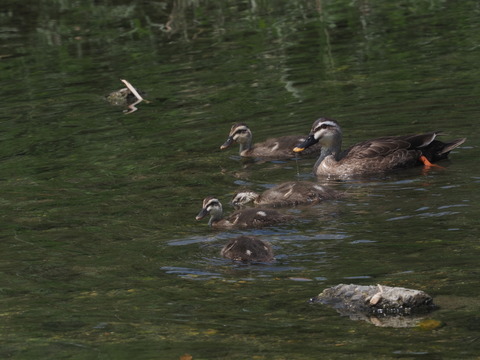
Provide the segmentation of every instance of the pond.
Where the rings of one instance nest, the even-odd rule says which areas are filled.
[[[480,6],[477,1],[403,0],[394,2],[350,0],[284,1],[74,1],[7,1],[0,12],[2,105],[0,153],[1,286],[0,357],[7,359],[339,359],[355,357],[365,359],[475,359],[480,352],[479,244],[480,192],[479,152]],[[232,124],[243,121],[251,127],[255,141],[291,134],[308,135],[313,121],[322,115],[336,119],[343,127],[345,147],[374,137],[440,130],[444,141],[467,136],[467,141],[451,153],[449,160],[428,171],[419,167],[380,177],[339,181],[315,178],[312,174],[315,158],[247,162],[239,156],[237,146],[220,151]],[[238,188],[262,190],[292,179],[314,181],[345,193],[345,198],[282,210],[297,217],[293,223],[252,230],[214,230],[195,218],[206,195],[218,196],[228,214],[234,210],[228,203]],[[426,291],[440,307],[412,327],[379,326],[375,321],[353,320],[324,305],[307,302],[325,288],[342,283],[399,286]],[[240,264],[221,258],[220,248],[238,235],[257,235],[272,244],[276,261],[269,264]],[[124,87],[123,78],[145,93],[137,111],[128,114],[104,101],[106,94]]]

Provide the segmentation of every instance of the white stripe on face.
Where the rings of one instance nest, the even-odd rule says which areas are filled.
[[[210,199],[205,203],[204,208],[206,208],[209,212],[211,208],[213,206],[219,206],[220,203],[218,199],[214,198]]]
[[[333,121],[329,120],[324,120],[322,121],[318,121],[318,122],[314,124],[313,131],[312,131],[314,136],[317,140],[321,138],[326,133],[333,133],[332,129],[329,130],[331,131],[325,131],[330,128],[338,129],[339,127],[337,123]]]
[[[326,121],[322,121],[319,125],[325,125],[335,127],[339,126],[337,124],[337,123],[334,122],[330,120],[324,120]]]
[[[321,129],[322,125],[325,127],[326,126],[337,128],[338,128],[338,124],[330,120],[323,120],[325,121],[321,121],[315,124],[314,128],[314,132],[315,132]]]

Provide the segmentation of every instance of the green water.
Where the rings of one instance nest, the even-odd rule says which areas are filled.
[[[478,170],[480,71],[480,7],[477,1],[406,0],[396,1],[184,1],[169,2],[85,1],[6,1],[0,12],[0,77],[3,101],[0,111],[0,271],[0,358],[21,359],[177,359],[188,353],[195,359],[478,359],[480,351],[479,324],[479,201],[480,175]],[[381,179],[329,183],[350,195],[344,199],[289,211],[302,219],[281,227],[241,231],[213,231],[195,219],[205,195],[217,195],[230,212],[227,202],[242,185],[259,190],[281,182],[311,178],[314,159],[245,163],[238,156],[237,148],[219,151],[233,122],[248,122],[257,140],[288,134],[306,134],[318,116],[330,116],[343,124],[345,146],[375,136],[403,134],[419,131],[443,130],[446,139],[468,137],[467,142],[452,153],[445,170],[413,169]],[[425,318],[442,324],[432,329],[379,327],[364,321],[353,321],[324,306],[307,304],[309,298],[338,283],[381,284],[421,289],[433,296],[440,309]],[[218,253],[227,240],[240,234],[256,234],[272,243],[278,261],[270,265],[238,265],[222,259]],[[104,101],[104,95],[122,87],[124,78],[147,93],[137,112],[126,115]]]

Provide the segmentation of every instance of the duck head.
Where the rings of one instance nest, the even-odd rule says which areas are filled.
[[[236,208],[240,207],[252,201],[254,201],[260,196],[256,192],[247,190],[243,191],[241,191],[237,193],[236,193],[231,202],[232,205]]]
[[[218,199],[212,196],[204,198],[202,209],[196,217],[196,220],[202,220],[205,216],[210,215],[209,225],[212,225],[212,222],[216,221],[221,219],[223,215],[223,210],[222,205]]]
[[[317,143],[321,144],[323,148],[334,150],[335,152],[338,151],[341,145],[342,136],[342,132],[340,127],[337,121],[327,118],[323,117],[318,119],[313,123],[312,128],[308,137],[303,143],[297,145],[293,150],[295,152],[301,152],[307,148]]]
[[[249,148],[252,140],[252,133],[248,126],[244,123],[237,123],[232,126],[228,137],[224,144],[220,148],[221,150],[228,148],[231,144],[235,142],[239,144],[244,146],[245,148]]]

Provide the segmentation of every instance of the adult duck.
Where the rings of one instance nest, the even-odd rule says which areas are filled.
[[[252,202],[256,205],[261,206],[281,207],[284,206],[295,206],[304,204],[311,205],[327,200],[337,199],[343,197],[343,193],[339,191],[321,185],[313,182],[305,181],[290,181],[275,186],[266,190],[260,194],[250,190],[242,190],[235,194],[231,202],[236,207],[242,206]]]
[[[214,228],[228,229],[235,228],[257,228],[276,224],[288,221],[293,219],[293,217],[289,215],[284,215],[274,210],[270,209],[250,208],[236,211],[226,218],[223,217],[223,208],[221,202],[216,198],[212,196],[208,196],[203,201],[202,209],[196,217],[196,220],[200,220],[210,214],[209,225]]]
[[[291,135],[267,139],[267,140],[261,143],[253,144],[253,134],[249,127],[244,123],[237,123],[232,126],[227,139],[220,149],[224,150],[231,146],[234,142],[239,144],[239,155],[243,157],[248,157],[272,159],[284,159],[293,158],[297,155],[291,150],[298,144],[306,140],[308,136],[296,135]],[[320,153],[321,145],[317,146],[313,145],[303,152],[304,155]]]
[[[467,138],[460,138],[448,143],[444,143],[435,139],[441,133],[433,132],[412,135],[383,137],[362,142],[354,145],[342,152],[341,148],[342,142],[342,130],[337,121],[323,117],[316,120],[313,124],[309,137],[293,149],[294,152],[301,152],[313,145],[321,144],[321,153],[314,166],[314,173],[318,176],[329,176],[337,178],[348,178],[356,176],[372,175],[423,164],[427,166],[435,166],[431,163],[447,158],[449,152],[463,143]]]

